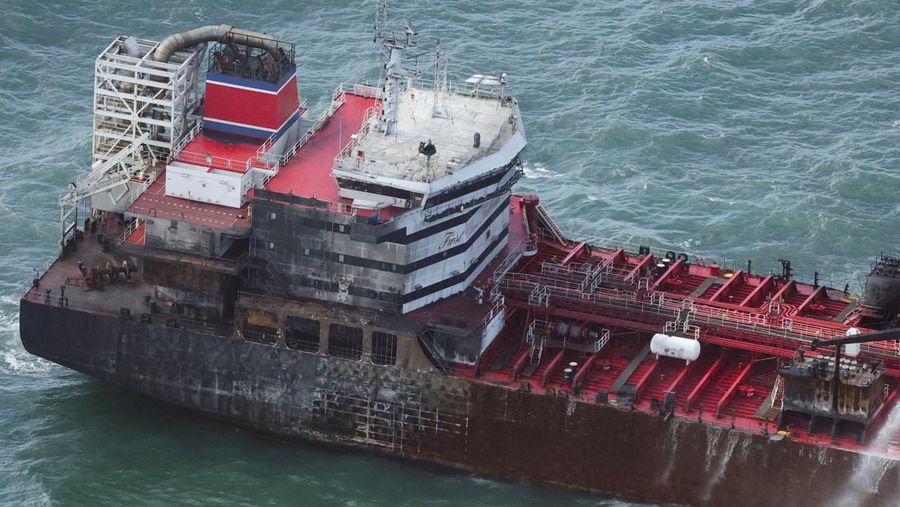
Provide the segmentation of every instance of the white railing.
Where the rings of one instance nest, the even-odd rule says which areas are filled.
[[[323,127],[325,123],[337,110],[344,102],[344,95],[340,94],[335,96],[328,108],[318,115],[309,129],[305,132],[303,136],[279,157],[279,162],[284,165],[289,160]]]
[[[122,235],[120,239],[120,243],[125,243],[132,234],[144,223],[144,219],[138,217],[134,218],[124,230]]]
[[[202,129],[203,125],[202,119],[198,119],[195,124],[181,139],[173,148],[169,156],[170,160],[174,159],[184,148],[189,143],[199,134]]]
[[[126,207],[130,207],[156,180],[159,176],[159,172],[152,170],[146,179],[142,180],[140,184],[131,189],[129,193],[128,199]]]
[[[601,336],[594,344],[593,349],[592,347],[592,352],[596,354],[598,352],[609,342],[610,338],[610,331],[607,329],[603,329]]]
[[[383,91],[379,87],[367,85],[346,83],[347,82],[342,82],[336,87],[334,97],[339,94],[348,93],[364,97],[379,99],[383,97]]]
[[[492,320],[499,314],[505,311],[505,300],[502,295],[498,294],[492,298],[493,300],[493,304],[489,313],[485,315],[480,324],[479,329],[486,329]]]
[[[254,169],[259,169],[277,174],[281,164],[276,160],[263,160],[255,156],[242,160],[212,155],[207,153],[200,153],[188,151],[182,151],[177,158],[178,161],[210,169],[226,170],[234,172],[247,173]]]
[[[233,171],[240,171],[247,165],[247,161],[241,161],[224,157],[216,156],[206,153],[201,153],[186,151],[182,151],[178,157],[179,161],[196,165],[211,168],[223,169]]]
[[[522,258],[525,246],[524,242],[520,242],[500,264],[494,271],[493,276],[493,280],[495,288],[510,269],[516,265],[521,258]]]
[[[349,156],[353,148],[369,133],[373,118],[380,114],[381,107],[380,103],[366,108],[359,131],[346,143],[334,158],[334,164],[337,165],[345,156]]]
[[[682,299],[668,298],[663,293],[651,293],[649,300],[641,299],[633,292],[602,288],[592,293],[586,293],[577,289],[547,285],[549,279],[536,275],[515,273],[506,275],[500,283],[500,289],[520,291],[528,295],[529,302],[534,306],[545,306],[551,296],[556,301],[568,301],[581,305],[597,305],[602,307],[654,315],[664,318],[677,315],[683,308]],[[746,332],[752,334],[810,343],[814,338],[823,339],[837,338],[844,335],[842,330],[779,318],[770,319],[763,315],[730,309],[724,309],[694,303],[694,314],[691,319],[693,323],[688,330],[692,335],[700,332],[697,324]],[[878,348],[869,346],[866,351],[879,356],[892,356],[896,353],[893,347]]]

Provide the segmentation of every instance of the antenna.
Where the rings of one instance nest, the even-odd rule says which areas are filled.
[[[404,22],[405,26],[405,31],[407,38],[407,45],[409,45],[411,39],[415,38],[418,34],[409,18],[406,18]]]
[[[433,108],[432,113],[432,117],[449,118],[449,112],[447,106],[446,99],[448,92],[448,61],[439,40],[438,40],[435,58],[434,83],[433,89],[434,93]]]
[[[376,5],[375,28],[375,42],[381,44],[388,52],[389,57],[385,67],[385,74],[384,91],[380,116],[377,129],[387,135],[393,135],[396,131],[397,118],[401,93],[402,79],[408,79],[421,76],[417,69],[411,70],[402,67],[402,51],[407,48],[417,47],[417,31],[409,19],[405,21],[404,37],[398,38],[393,31],[388,31],[386,27],[387,19],[387,0],[377,0]]]

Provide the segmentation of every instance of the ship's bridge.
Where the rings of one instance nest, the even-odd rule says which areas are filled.
[[[465,89],[449,92],[411,85],[399,96],[396,118],[391,134],[385,132],[378,104],[365,117],[363,127],[337,155],[333,172],[339,184],[341,197],[352,199],[355,207],[376,209],[391,206],[403,208],[429,207],[429,197],[462,184],[474,183],[498,170],[510,170],[509,165],[526,144],[516,101],[505,94],[505,78],[477,75],[468,79]],[[457,204],[471,192],[462,192],[453,199],[445,199],[430,204]],[[474,184],[469,190],[473,192],[498,181],[482,181],[482,185]]]

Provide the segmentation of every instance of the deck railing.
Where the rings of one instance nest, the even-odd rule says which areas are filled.
[[[335,166],[344,158],[350,155],[354,147],[368,134],[375,117],[380,114],[381,108],[380,102],[366,109],[363,116],[360,128],[356,134],[343,146],[334,159]]]
[[[498,285],[505,293],[519,293],[518,299],[540,306],[551,304],[558,307],[569,307],[579,310],[593,307],[605,309],[596,313],[610,314],[609,310],[633,312],[653,318],[661,323],[679,315],[685,308],[685,299],[658,292],[651,293],[648,299],[641,298],[637,293],[615,289],[599,288],[593,292],[584,292],[568,282],[555,280],[547,276],[519,273],[510,273],[505,276]],[[770,317],[766,315],[705,305],[690,301],[689,305],[692,311],[689,323],[710,328],[726,329],[760,337],[784,340],[807,345],[816,338],[825,340],[845,336],[841,330],[823,326],[817,326],[778,316]],[[876,356],[893,357],[897,355],[897,346],[886,345],[881,347],[870,346],[862,349]]]
[[[128,225],[124,229],[123,233],[119,239],[119,243],[125,243],[134,232],[144,223],[144,218],[136,217],[130,221]]]
[[[169,156],[169,160],[173,160],[184,148],[189,143],[202,131],[203,125],[202,119],[198,119],[193,126],[181,139],[173,148]]]

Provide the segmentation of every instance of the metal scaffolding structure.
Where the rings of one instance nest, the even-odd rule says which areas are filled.
[[[202,99],[198,89],[200,64],[205,48],[205,44],[175,53],[167,63],[154,61],[152,55],[158,42],[119,35],[96,59],[95,70],[92,161],[103,163],[144,134],[150,135],[144,143],[160,161],[168,161],[174,154],[175,148],[181,138],[192,129],[197,120],[193,114]]]
[[[156,61],[151,57],[159,42],[118,35],[99,55],[95,64],[95,74],[91,171],[76,178],[66,193],[60,196],[60,248],[65,247],[66,239],[78,229],[78,206],[90,197],[92,210],[121,212],[128,208],[158,175],[156,164],[170,160],[183,145],[182,139],[195,132],[200,118],[194,114],[202,100],[198,89],[200,64],[206,44],[177,52],[165,63]]]

